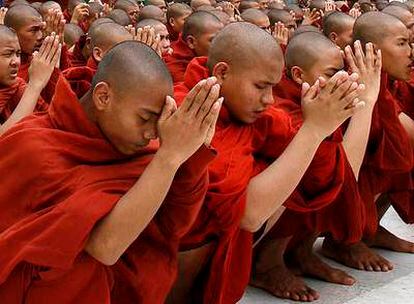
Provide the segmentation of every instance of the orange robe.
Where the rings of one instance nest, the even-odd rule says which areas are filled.
[[[164,60],[173,78],[174,83],[182,82],[184,79],[184,75],[188,64],[196,55],[193,50],[190,49],[184,41],[180,35],[178,40],[172,43],[171,46],[173,50],[173,54],[165,56]]]
[[[89,120],[78,99],[62,77],[57,84],[57,91],[48,113],[28,117],[5,133],[0,140],[0,172],[8,172],[8,179],[3,180],[3,186],[0,190],[0,284],[0,303],[10,303],[109,304],[112,290],[119,272],[131,274],[122,278],[122,286],[134,291],[136,301],[122,303],[163,303],[175,277],[178,240],[188,229],[200,208],[208,185],[207,165],[215,157],[211,151],[203,147],[180,168],[165,201],[157,214],[144,231],[127,250],[118,263],[112,267],[105,266],[86,253],[83,249],[91,231],[98,221],[110,212],[119,200],[135,183],[151,160],[158,147],[158,141],[153,141],[133,157],[120,154],[105,138],[98,127]],[[124,294],[118,290],[118,300]]]

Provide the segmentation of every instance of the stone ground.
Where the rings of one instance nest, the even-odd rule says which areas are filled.
[[[316,304],[414,304],[414,254],[406,254],[398,253],[382,250],[377,251],[394,263],[394,270],[387,273],[373,273],[351,269],[328,260],[329,264],[345,270],[355,277],[358,281],[354,286],[350,287],[327,283],[312,279],[306,279],[307,283],[313,288],[319,291],[321,295],[320,300],[312,302]],[[390,210],[385,216],[382,223],[385,227],[399,236],[409,240],[414,241],[414,225],[407,225],[402,222],[394,210]],[[295,301],[280,300],[261,290],[249,287],[239,304],[273,304],[300,303]],[[319,240],[316,245],[316,249],[322,244]]]

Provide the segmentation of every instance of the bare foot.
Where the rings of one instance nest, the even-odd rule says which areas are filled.
[[[251,278],[250,285],[263,289],[277,297],[297,301],[311,302],[315,300],[319,299],[319,293],[307,286],[301,278],[294,275],[283,265],[278,265],[263,273],[253,273]]]
[[[414,243],[401,239],[396,236],[384,228],[385,227],[380,226],[374,239],[372,243],[369,244],[370,246],[383,248],[398,252],[410,253],[414,253]]]
[[[381,271],[385,272],[389,271],[393,269],[393,265],[387,260],[370,249],[365,243],[361,242],[348,246],[341,244],[336,243],[329,239],[325,237],[322,248],[321,253],[325,256],[345,265],[349,267],[355,268],[360,270],[373,271]]]
[[[345,272],[341,270],[332,267],[327,264],[320,259],[317,255],[313,253],[312,249],[308,250],[299,248],[293,251],[292,257],[293,263],[298,266],[302,274],[320,279],[328,282],[345,285],[353,285],[357,280]]]

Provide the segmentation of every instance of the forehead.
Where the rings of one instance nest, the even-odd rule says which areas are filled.
[[[41,26],[42,24],[42,18],[39,16],[29,16],[31,17],[24,18],[22,21],[22,26],[25,27],[30,27]]]
[[[205,31],[200,35],[210,35],[214,34],[223,28],[223,25],[219,22],[207,21],[205,24]]]
[[[330,68],[337,69],[343,69],[344,65],[344,62],[339,48],[335,47],[334,47],[329,48],[329,49],[322,53],[322,52],[318,53],[321,55],[314,61],[314,63],[311,68],[317,68],[326,69]]]
[[[155,32],[155,34],[159,34],[162,35],[166,33],[168,33],[168,31],[165,25],[161,24],[157,24],[154,28]]]
[[[8,48],[19,49],[20,47],[19,42],[17,36],[9,34],[2,34],[4,35],[0,35],[0,49],[3,49],[1,50]]]
[[[407,27],[403,24],[399,22],[395,22],[393,25],[388,28],[388,33],[390,34],[387,36],[395,39],[403,37],[403,38],[407,38],[409,37],[409,33]],[[382,39],[385,40],[387,39]],[[385,36],[384,38],[386,38]]]

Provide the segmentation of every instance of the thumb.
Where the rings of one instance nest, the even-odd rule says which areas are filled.
[[[168,96],[167,95],[166,100],[162,112],[159,119],[159,122],[162,122],[168,120],[177,109],[177,107],[175,101],[172,97]]]

